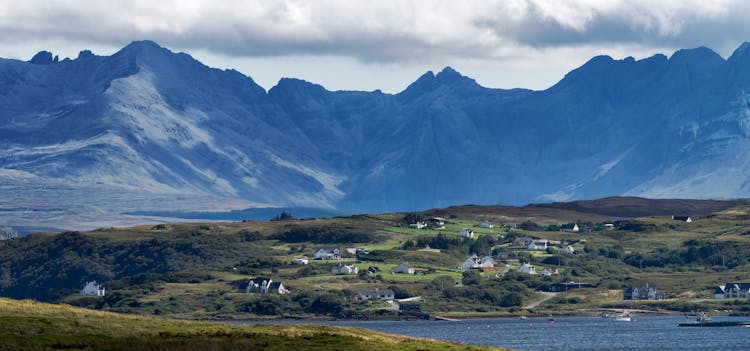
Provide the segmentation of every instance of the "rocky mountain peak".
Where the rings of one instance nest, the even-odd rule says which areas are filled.
[[[59,62],[59,59],[57,55],[54,56],[54,58],[52,53],[48,51],[40,51],[31,58],[28,62],[33,64],[42,65],[47,65]]]

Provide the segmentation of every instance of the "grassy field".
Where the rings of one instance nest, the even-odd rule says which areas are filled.
[[[425,339],[412,338],[374,332],[358,328],[344,327],[288,325],[233,325],[182,321],[142,317],[87,310],[64,305],[56,305],[0,298],[0,350],[199,350],[203,351],[218,350],[355,350],[382,351],[397,350],[502,350],[497,348],[477,347]]]

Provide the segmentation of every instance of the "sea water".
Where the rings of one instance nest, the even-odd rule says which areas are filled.
[[[663,351],[712,350],[750,350],[750,327],[677,327],[678,323],[692,322],[695,317],[688,318],[679,316],[636,317],[630,322],[617,321],[608,318],[594,317],[559,317],[552,321],[547,318],[529,318],[525,320],[510,318],[476,319],[457,321],[345,321],[315,322],[282,322],[286,324],[321,324],[359,327],[381,332],[459,342],[469,344],[506,347],[519,350],[569,350],[573,351],[598,350],[638,350],[650,349]],[[714,321],[733,320],[739,321],[750,320],[748,317],[714,317]]]

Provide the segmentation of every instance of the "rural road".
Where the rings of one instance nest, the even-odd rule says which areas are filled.
[[[547,292],[538,292],[544,295],[544,297],[543,298],[523,307],[523,309],[532,309],[536,307],[542,303],[556,296],[559,293]]]

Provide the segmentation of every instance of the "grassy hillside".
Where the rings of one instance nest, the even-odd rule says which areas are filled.
[[[469,346],[432,340],[405,337],[375,332],[357,328],[342,327],[289,325],[262,325],[242,326],[181,321],[141,317],[88,310],[64,305],[56,305],[0,298],[0,350],[57,350],[61,349],[82,350],[266,350],[444,350],[501,350],[492,348]]]
[[[675,200],[649,200],[624,198],[620,204],[614,199],[570,203],[570,210],[559,204],[513,208],[514,218],[496,207],[467,206],[413,213],[362,215],[330,219],[204,223],[102,229],[85,233],[40,234],[0,242],[0,296],[66,303],[99,310],[187,318],[231,319],[322,316],[340,318],[399,318],[397,305],[380,301],[355,301],[357,291],[377,288],[393,290],[397,298],[420,297],[423,310],[431,314],[506,315],[533,313],[564,313],[597,308],[618,308],[625,306],[619,289],[636,284],[653,284],[670,299],[650,305],[655,309],[689,310],[711,308],[748,314],[750,306],[746,300],[707,301],[716,285],[750,279],[750,206],[727,207],[738,202]],[[337,261],[310,261],[308,265],[292,265],[294,256],[311,256],[319,246],[366,249]],[[528,311],[525,307],[542,298],[538,291],[546,291],[556,283],[576,280],[593,283],[595,289],[559,295]],[[246,294],[243,289],[253,277],[271,277],[293,291],[288,295]],[[575,255],[557,253],[556,247],[545,250],[531,250],[514,244],[514,239],[527,236],[543,238],[574,247]],[[458,268],[470,254],[491,255],[496,259],[496,269],[463,271]],[[444,228],[412,229],[407,224],[418,218],[428,218],[440,214],[449,218]],[[82,297],[77,292],[87,280],[103,282],[109,291],[105,297]],[[546,268],[559,273],[548,277],[518,273],[518,268],[526,261],[540,272]],[[333,275],[330,268],[339,264],[351,264],[359,268],[359,275]],[[667,210],[694,216],[692,223],[678,222],[663,214]],[[393,274],[394,267],[406,261],[416,269],[416,275]],[[559,231],[559,225],[577,221],[582,231],[575,233]],[[462,228],[473,228],[474,238],[461,238],[456,235]],[[625,219],[634,210],[663,213]],[[493,228],[478,228],[479,220],[492,220]],[[588,218],[584,210],[601,213]],[[612,231],[604,227],[607,222],[616,226]],[[709,214],[700,211],[723,209]],[[600,202],[602,209],[591,209]]]

